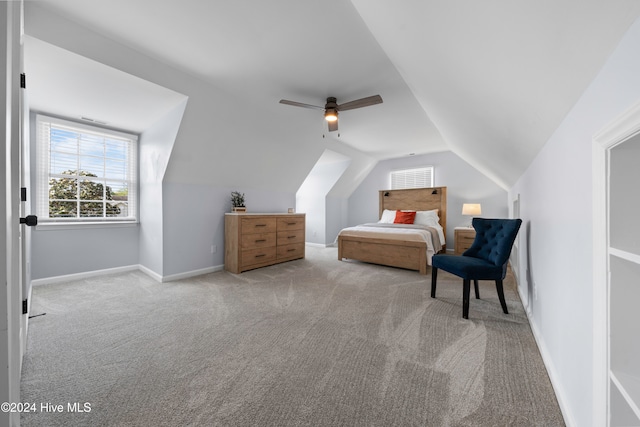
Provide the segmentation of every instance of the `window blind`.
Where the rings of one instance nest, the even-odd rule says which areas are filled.
[[[36,124],[36,211],[39,218],[45,222],[129,221],[137,221],[137,137],[133,135],[45,116],[37,115]]]
[[[391,172],[391,189],[423,188],[433,187],[434,183],[434,170],[433,166],[426,167],[398,170]]]

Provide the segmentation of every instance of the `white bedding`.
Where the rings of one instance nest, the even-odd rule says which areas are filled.
[[[401,224],[379,223],[367,223],[356,226],[344,228],[342,231],[362,231],[377,232],[391,234],[418,234],[423,235],[430,234],[429,227],[435,228],[437,231],[441,246],[445,244],[445,240],[443,228],[438,224],[427,226],[416,224]],[[428,236],[425,240],[431,240]]]

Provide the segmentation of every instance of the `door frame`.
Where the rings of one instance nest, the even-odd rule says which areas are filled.
[[[609,281],[610,277],[609,258],[609,166],[610,150],[640,132],[640,102],[612,121],[601,130],[593,136],[592,148],[593,228],[593,287],[592,291],[593,301],[593,390],[592,413],[594,425],[610,426],[610,422],[609,339]]]

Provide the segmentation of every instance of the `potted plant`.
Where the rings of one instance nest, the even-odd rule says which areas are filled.
[[[240,193],[234,190],[231,194],[232,212],[246,212],[245,201],[245,197],[244,193]]]

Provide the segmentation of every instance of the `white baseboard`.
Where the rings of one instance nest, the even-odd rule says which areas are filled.
[[[58,276],[46,277],[48,278],[35,279],[31,281],[31,286],[36,286],[48,284],[53,284],[63,282],[79,280],[92,277],[104,275],[113,274],[137,270],[139,269],[139,265],[129,265],[131,266],[118,267],[71,274]]]
[[[202,269],[194,270],[186,272],[171,275],[163,276],[161,282],[167,282],[172,281],[189,278],[214,272],[221,271],[224,269],[224,265],[220,265],[218,266],[209,267]]]
[[[143,265],[138,265],[139,270],[152,278],[158,282],[163,282],[163,276],[159,274],[154,271]]]
[[[121,273],[125,272],[138,270],[144,273],[159,282],[166,282],[188,278],[213,272],[224,270],[224,265],[210,267],[171,275],[163,276],[142,265],[131,265],[129,266],[119,267],[71,274],[44,278],[32,280],[32,286],[45,285],[71,281],[75,281],[98,276]]]
[[[317,243],[305,242],[305,245],[308,246],[321,248],[332,247],[337,246],[337,245],[333,243],[331,244],[323,244]]]
[[[531,310],[525,308],[525,312],[527,316],[533,335],[547,371],[566,425],[568,427],[576,426],[575,421],[566,403],[564,388],[562,387],[556,370],[543,339],[536,325],[533,321]],[[521,288],[517,286],[518,293],[522,302],[523,296],[521,292]]]

